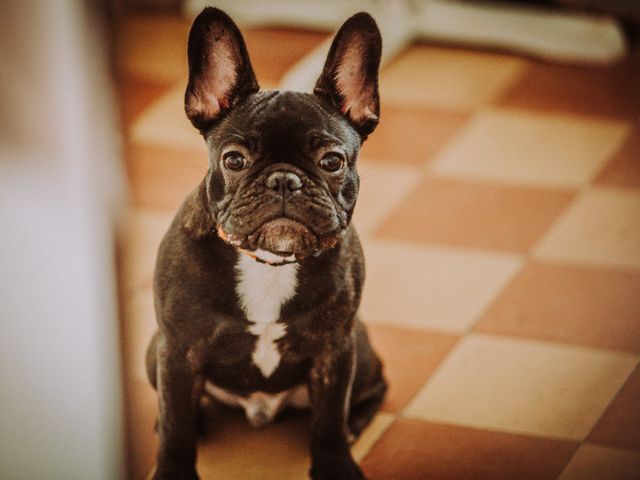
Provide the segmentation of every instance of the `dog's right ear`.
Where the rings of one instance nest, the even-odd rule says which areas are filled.
[[[259,90],[259,86],[252,68],[244,40],[238,28],[228,15],[216,8],[207,7],[195,19],[189,35],[188,48],[189,79],[185,95],[185,111],[192,124],[202,132],[206,130],[229,109],[240,100]]]

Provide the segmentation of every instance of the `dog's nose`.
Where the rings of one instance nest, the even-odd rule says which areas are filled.
[[[270,174],[265,181],[265,185],[270,189],[276,192],[283,193],[287,191],[292,192],[301,189],[302,185],[302,182],[299,176],[291,172],[277,171]]]

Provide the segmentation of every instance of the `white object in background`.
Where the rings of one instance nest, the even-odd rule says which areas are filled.
[[[537,8],[505,3],[500,4],[461,2],[449,0],[428,0],[421,4],[422,8],[417,9],[413,24],[417,38],[481,47],[486,47],[517,52],[552,61],[591,64],[607,64],[620,60],[626,53],[625,38],[618,24],[613,18],[602,15],[594,15],[543,8]]]
[[[24,0],[1,3],[0,29],[0,231],[0,477],[7,479],[119,479],[124,477],[120,367],[114,255],[114,214],[124,191],[107,56],[93,12],[86,11],[87,2],[45,2]]]
[[[547,8],[537,8],[514,4],[448,0],[328,0],[323,2],[303,0],[221,0],[215,3],[242,26],[283,26],[321,30],[334,30],[349,16],[359,11],[366,11],[373,15],[380,27],[384,45],[382,63],[386,63],[411,43],[423,40],[466,46],[510,51],[557,62],[603,65],[614,63],[625,56],[627,48],[623,32],[615,19],[609,16],[585,14]],[[309,91],[320,72],[330,43],[328,39],[292,67],[283,78],[282,88]],[[185,12],[193,17],[209,4],[208,0],[186,0]]]

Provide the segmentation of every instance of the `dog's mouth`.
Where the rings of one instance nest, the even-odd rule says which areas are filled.
[[[248,237],[249,246],[253,249],[258,249],[265,250],[284,257],[294,254],[302,254],[314,250],[317,246],[317,238],[307,226],[300,222],[289,218],[282,217],[265,222],[252,233]]]
[[[226,242],[240,249],[251,251],[261,250],[269,252],[282,257],[289,257],[293,255],[299,259],[303,258],[325,249],[335,246],[339,237],[339,232],[322,236],[316,234],[307,226],[301,222],[287,217],[280,217],[265,222],[244,238],[240,238],[236,235],[228,234],[218,227],[218,234]]]

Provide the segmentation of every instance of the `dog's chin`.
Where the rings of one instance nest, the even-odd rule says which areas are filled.
[[[239,249],[251,251],[262,250],[283,257],[289,257],[293,255],[300,259],[334,247],[338,244],[343,230],[338,230],[325,235],[318,235],[309,227],[301,222],[285,217],[281,217],[265,222],[248,235],[240,235],[227,233],[221,226],[217,227],[218,236],[227,243]]]
[[[309,255],[319,248],[319,239],[307,226],[298,221],[287,218],[278,218],[270,221],[263,224],[247,237],[249,247],[253,250],[262,250],[286,257],[291,255],[302,256]]]

